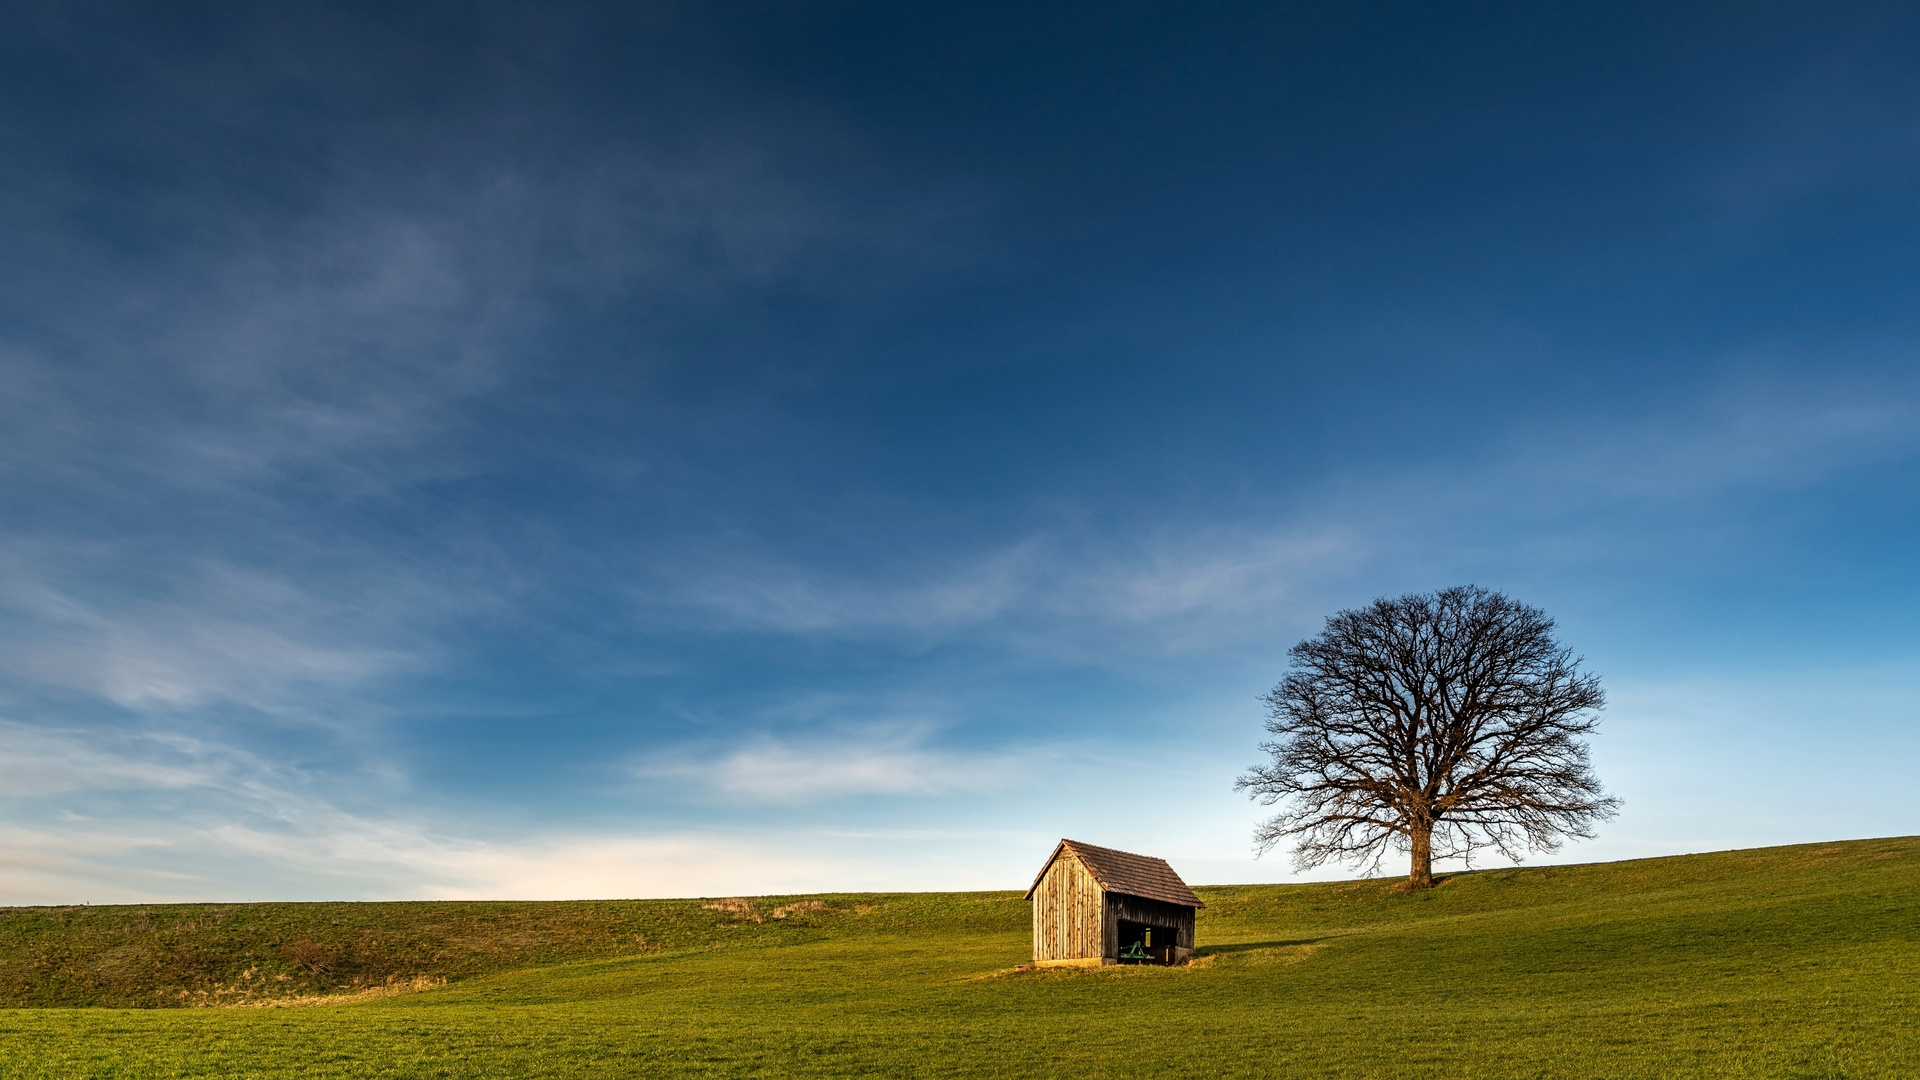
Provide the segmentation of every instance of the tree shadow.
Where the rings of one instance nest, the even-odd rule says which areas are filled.
[[[1330,940],[1325,936],[1307,939],[1265,941],[1202,946],[1195,950],[1195,956],[1215,955],[1260,950],[1311,945]]]

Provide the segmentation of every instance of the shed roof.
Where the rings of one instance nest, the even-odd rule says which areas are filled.
[[[1201,908],[1206,906],[1189,888],[1165,860],[1074,841],[1063,838],[1043,867],[1025,896],[1030,900],[1042,877],[1063,852],[1071,851],[1105,890],[1183,906]]]

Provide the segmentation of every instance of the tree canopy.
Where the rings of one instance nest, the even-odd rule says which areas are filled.
[[[1597,676],[1580,671],[1581,660],[1554,639],[1555,624],[1543,611],[1477,586],[1460,586],[1429,594],[1410,594],[1333,614],[1320,634],[1290,649],[1291,671],[1265,698],[1273,739],[1260,745],[1270,759],[1240,777],[1235,787],[1280,810],[1256,828],[1256,846],[1262,854],[1291,838],[1295,864],[1303,869],[1337,860],[1377,869],[1389,850],[1410,853],[1409,888],[1431,887],[1433,859],[1465,858],[1490,848],[1516,860],[1529,851],[1554,851],[1566,837],[1591,838],[1595,824],[1615,816],[1620,801],[1604,795],[1583,737],[1596,729],[1606,700]]]

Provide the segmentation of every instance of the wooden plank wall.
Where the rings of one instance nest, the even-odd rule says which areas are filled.
[[[1103,924],[1106,910],[1103,891],[1091,874],[1070,852],[1063,852],[1048,869],[1033,895],[1033,959],[1038,961],[1108,956],[1102,947],[1110,935]]]

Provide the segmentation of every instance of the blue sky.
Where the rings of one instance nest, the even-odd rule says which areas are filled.
[[[1899,6],[1343,7],[777,4],[542,8],[501,5],[16,5],[0,23],[0,902],[706,894],[1021,886],[1061,835],[1166,856],[1196,883],[1288,879],[1285,857],[1251,858],[1255,808],[1230,789],[1261,737],[1259,696],[1328,613],[1381,595],[1476,582],[1546,608],[1612,696],[1594,759],[1624,814],[1556,859],[1585,860],[1920,831],[1907,791],[1917,750],[1919,452],[1920,20]]]

